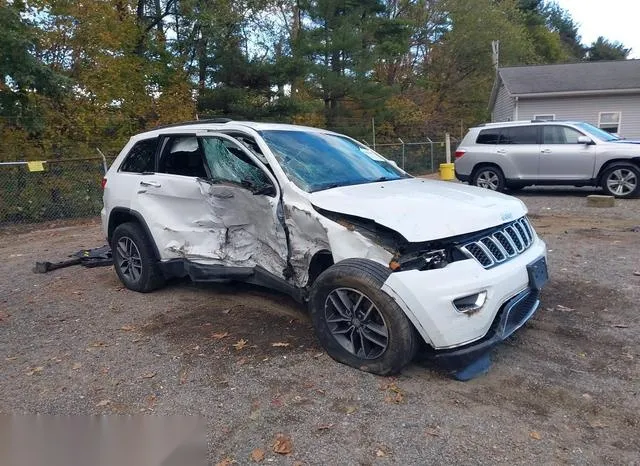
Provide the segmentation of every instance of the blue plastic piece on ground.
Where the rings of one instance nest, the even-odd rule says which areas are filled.
[[[481,357],[464,368],[456,371],[453,374],[454,378],[459,381],[468,381],[481,375],[487,373],[491,366],[492,363],[489,352]]]

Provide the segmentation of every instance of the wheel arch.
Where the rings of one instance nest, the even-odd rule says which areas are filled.
[[[316,252],[311,259],[309,263],[308,272],[307,287],[311,287],[318,277],[326,270],[334,264],[334,260],[333,255],[329,249],[323,249]]]
[[[631,164],[635,166],[640,171],[640,156],[637,157],[629,158],[613,159],[606,162],[600,167],[598,174],[596,177],[596,184],[599,185],[602,183],[602,178],[605,172],[609,169],[615,166],[622,165],[627,165]]]
[[[111,210],[109,217],[107,239],[110,244],[111,242],[111,238],[116,227],[124,223],[130,222],[138,224],[140,226],[150,242],[156,260],[160,260],[160,256],[159,251],[148,226],[146,222],[140,213],[134,210],[126,208],[116,207]]]

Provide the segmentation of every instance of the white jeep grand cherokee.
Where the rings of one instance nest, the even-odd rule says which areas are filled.
[[[413,358],[423,340],[429,353],[465,379],[477,371],[478,361],[488,361],[487,350],[520,328],[539,306],[539,290],[547,279],[545,243],[537,236],[526,216],[526,207],[518,199],[474,187],[412,177],[369,148],[348,137],[325,130],[298,126],[217,119],[167,126],[132,137],[112,165],[104,180],[103,229],[113,249],[115,269],[126,288],[146,293],[160,286],[170,277],[188,277],[196,281],[236,280],[264,286],[287,293],[309,306],[317,337],[330,355],[338,361],[379,375],[397,372]]]

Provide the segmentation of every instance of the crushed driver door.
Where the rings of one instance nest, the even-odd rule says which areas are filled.
[[[263,163],[232,137],[219,133],[205,132],[186,137],[172,137],[167,140],[159,160],[158,169],[145,187],[145,204],[155,206],[152,218],[156,219],[150,228],[163,259],[183,258],[195,263],[222,265],[232,267],[260,267],[281,278],[285,277],[287,266],[287,243],[284,229],[278,215],[280,189],[276,180]]]

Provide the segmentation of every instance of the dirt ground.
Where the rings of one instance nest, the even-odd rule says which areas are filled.
[[[21,233],[0,234],[0,412],[58,414],[198,414],[207,421],[210,462],[251,463],[250,454],[258,448],[272,464],[533,464],[639,464],[640,451],[640,200],[618,201],[614,209],[587,208],[583,190],[525,190],[519,195],[529,208],[536,230],[548,242],[551,279],[543,294],[542,306],[531,322],[493,353],[493,368],[485,375],[464,384],[418,360],[396,378],[381,378],[334,363],[319,347],[303,309],[286,297],[259,288],[242,285],[196,285],[181,281],[144,296],[122,288],[112,268],[69,268],[42,275],[30,272],[35,260],[58,260],[79,249],[105,244],[97,222]],[[273,446],[278,433],[291,439],[289,455],[274,453]]]

